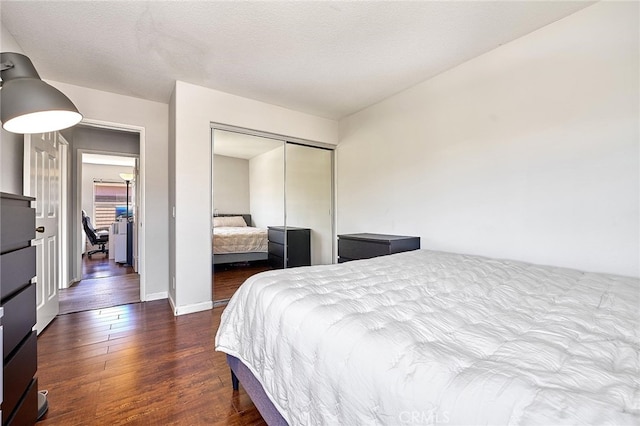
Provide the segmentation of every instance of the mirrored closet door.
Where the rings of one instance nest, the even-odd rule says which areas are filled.
[[[223,302],[229,299],[244,280],[257,273],[272,269],[268,261],[268,243],[267,228],[273,224],[284,224],[284,165],[285,141],[218,129],[212,129],[212,220],[211,224],[212,246],[212,272],[213,298],[214,302]]]
[[[212,261],[214,302],[224,303],[249,276],[265,270],[334,263],[333,200],[333,151],[299,142],[251,131],[224,127],[212,129]]]
[[[332,191],[333,151],[315,147],[287,142],[286,147],[285,204],[286,226],[291,229],[296,228],[309,229],[310,239],[309,243],[310,255],[309,265],[329,264],[333,263],[333,225]],[[294,246],[292,241],[287,246],[288,256],[290,260],[299,248]]]

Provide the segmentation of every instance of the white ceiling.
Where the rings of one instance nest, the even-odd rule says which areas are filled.
[[[286,2],[188,1],[1,1],[0,6],[2,23],[32,60],[43,78],[168,103],[175,79],[329,118],[338,119],[355,112],[459,64],[588,6],[591,2],[573,1],[498,1],[494,2],[434,1],[290,1]]]

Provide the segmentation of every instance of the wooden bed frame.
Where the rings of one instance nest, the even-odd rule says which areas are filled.
[[[235,263],[255,261],[268,260],[268,252],[248,252],[246,253],[238,253],[212,254],[212,265]],[[248,226],[252,226],[251,214],[218,214],[213,217],[221,217],[242,216]]]

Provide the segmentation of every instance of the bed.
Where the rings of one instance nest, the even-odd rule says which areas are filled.
[[[214,216],[212,220],[212,264],[220,264],[266,260],[268,257],[267,251],[268,247],[267,236],[267,230],[250,226],[251,224],[251,215],[247,214],[227,214]]]
[[[263,272],[248,279],[233,296],[223,314],[216,338],[216,350],[226,352],[236,387],[238,378],[269,424],[438,424],[640,424],[640,345],[638,311],[640,279],[458,254],[419,250],[341,264]]]

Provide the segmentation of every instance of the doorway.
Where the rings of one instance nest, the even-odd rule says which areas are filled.
[[[70,239],[73,243],[69,265],[71,281],[67,287],[60,290],[60,314],[116,306],[141,301],[141,280],[138,274],[138,243],[137,222],[141,204],[139,185],[139,159],[141,137],[139,133],[83,125],[75,128],[69,137],[71,146],[70,203]]]
[[[90,228],[98,231],[88,235],[83,222],[82,267],[82,280],[123,275],[136,272],[135,264],[131,255],[134,227],[128,232],[127,222],[136,223],[135,211],[136,189],[134,177],[138,158],[130,156],[107,155],[82,152],[81,206],[83,221],[92,224]]]

